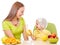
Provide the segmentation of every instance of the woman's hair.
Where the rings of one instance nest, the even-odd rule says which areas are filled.
[[[39,21],[40,25],[44,27],[45,28],[46,28],[48,23],[46,19],[44,18],[38,18],[37,20]]]
[[[15,2],[12,7],[8,15],[4,20],[9,20],[9,21],[13,19],[16,15],[18,10],[19,10],[20,7],[24,7],[24,5],[20,2]]]

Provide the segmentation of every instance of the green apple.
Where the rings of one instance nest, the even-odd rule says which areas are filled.
[[[58,42],[58,38],[49,38],[49,42],[53,44],[56,44]]]

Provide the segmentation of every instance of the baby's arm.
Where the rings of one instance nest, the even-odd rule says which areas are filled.
[[[35,40],[36,39],[34,35],[32,34],[31,36],[32,40]]]
[[[35,30],[34,30],[32,35],[31,33],[31,38],[34,40],[36,40],[36,35],[37,31]]]

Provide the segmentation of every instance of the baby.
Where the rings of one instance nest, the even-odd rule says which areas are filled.
[[[36,21],[36,23],[34,29],[32,36],[31,34],[32,39],[37,40],[41,40],[42,36],[47,35],[48,38],[48,35],[52,34],[47,30],[46,29],[48,23],[47,23],[46,19],[42,18],[38,18]]]
[[[36,18],[36,23],[34,31],[35,29],[42,30],[46,28],[48,23],[47,23],[46,19],[42,18],[38,18],[37,20]]]

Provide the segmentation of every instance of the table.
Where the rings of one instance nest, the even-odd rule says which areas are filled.
[[[17,45],[58,45],[56,44],[50,44],[47,40],[46,42],[42,41],[24,41],[20,44],[14,44]],[[9,45],[11,45],[10,43]]]

